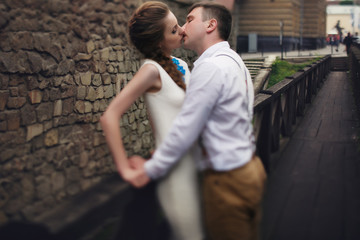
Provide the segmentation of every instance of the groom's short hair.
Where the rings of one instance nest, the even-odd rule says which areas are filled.
[[[212,2],[203,1],[203,2],[194,3],[189,9],[188,12],[189,13],[196,8],[200,8],[199,7],[203,8],[202,15],[202,20],[204,21],[212,19],[216,19],[218,23],[218,29],[219,35],[223,40],[227,41],[230,35],[232,23],[232,16],[230,12],[225,6],[218,3]]]

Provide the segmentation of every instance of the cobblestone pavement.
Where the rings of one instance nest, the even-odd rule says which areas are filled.
[[[283,56],[284,58],[291,57],[304,57],[321,55],[325,55],[330,54],[335,57],[339,56],[346,56],[345,45],[341,44],[340,43],[338,51],[336,51],[336,47],[327,46],[324,48],[313,50],[292,51],[288,52],[283,52]],[[247,59],[265,57],[272,55],[278,56],[281,57],[281,52],[268,52],[260,53],[262,52],[258,52],[256,53],[239,53],[240,55],[243,59]]]

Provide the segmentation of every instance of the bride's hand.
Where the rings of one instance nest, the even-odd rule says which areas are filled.
[[[133,156],[128,159],[130,164],[130,167],[134,169],[144,168],[144,164],[146,161],[147,160],[139,156]]]
[[[129,168],[123,171],[121,175],[122,175],[122,178],[133,186],[137,188],[140,188],[146,185],[151,180],[147,175],[144,168],[145,159],[144,159],[139,156],[133,156],[129,158],[130,163],[131,162],[136,163],[136,168]]]

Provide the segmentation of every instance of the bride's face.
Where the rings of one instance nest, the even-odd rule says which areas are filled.
[[[165,24],[164,39],[160,45],[162,50],[168,55],[170,55],[172,50],[181,47],[183,35],[183,30],[178,24],[177,18],[174,15],[170,10],[169,13],[165,19]]]

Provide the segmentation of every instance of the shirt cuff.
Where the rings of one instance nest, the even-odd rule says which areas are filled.
[[[144,166],[146,174],[152,179],[156,179],[160,178],[163,174],[162,175],[160,169],[158,169],[154,160],[153,159],[149,159],[149,160],[145,162]]]

